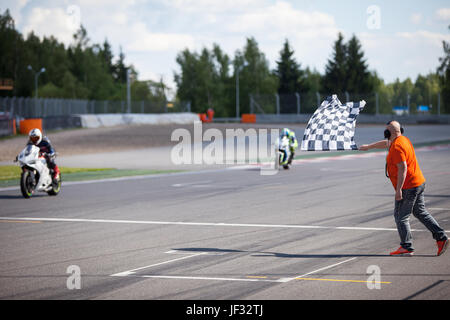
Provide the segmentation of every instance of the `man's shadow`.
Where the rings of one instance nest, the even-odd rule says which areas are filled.
[[[266,257],[289,258],[340,258],[363,257],[387,257],[391,255],[387,254],[345,254],[347,253],[339,254],[291,254],[276,252],[257,251],[245,250],[226,249],[214,248],[177,248],[172,250],[191,252],[197,252],[228,253],[251,253],[251,256],[258,257]]]

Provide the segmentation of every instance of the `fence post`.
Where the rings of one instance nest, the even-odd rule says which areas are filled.
[[[28,96],[26,99],[25,97],[22,104],[20,116],[24,118],[27,113],[29,109],[30,99]]]
[[[131,113],[131,102],[130,85],[130,73],[131,71],[128,67],[126,76],[127,86],[127,113]]]
[[[437,108],[438,116],[440,116],[440,111],[441,97],[440,92],[438,92],[438,104]]]
[[[3,104],[0,105],[2,108],[4,105],[5,110],[3,111],[5,112],[7,111],[7,107],[10,99],[9,97],[5,97],[3,100]]]
[[[16,114],[22,115],[22,111],[24,102],[24,98],[22,97],[20,97],[18,101],[18,112],[17,110]]]
[[[379,105],[378,94],[379,93],[375,92],[375,101],[376,111],[376,115],[380,114],[379,113]]]
[[[300,95],[299,93],[295,93],[297,100],[297,114],[300,114],[301,107],[300,102]]]
[[[346,103],[348,103],[350,101],[349,94],[346,90],[345,93],[346,99]]]
[[[39,106],[39,112],[37,116],[38,118],[43,117],[44,117],[45,107],[45,102],[44,98],[38,98]]]
[[[41,104],[43,105],[41,109],[42,110],[41,114],[41,118],[43,118],[47,116],[47,114],[46,114],[49,108],[48,101],[49,100],[45,98],[41,98],[43,103]]]
[[[9,115],[9,119],[13,119],[15,107],[16,101],[16,97],[14,97],[16,96],[12,97],[11,106],[10,105]]]
[[[4,107],[1,109],[0,108],[0,111],[4,111],[2,109],[5,108],[4,112],[6,112],[6,111],[8,107],[8,103],[11,98],[7,97],[5,97],[4,99],[3,97],[3,102],[4,103],[0,104],[0,107]]]
[[[280,113],[280,102],[279,95],[277,94],[275,94],[276,98],[276,110],[278,116]]]
[[[319,107],[321,103],[320,102],[320,93],[318,92],[316,92],[317,102],[317,107]]]
[[[406,96],[407,100],[407,105],[408,115],[410,115],[410,95],[411,94],[407,93],[407,98]]]

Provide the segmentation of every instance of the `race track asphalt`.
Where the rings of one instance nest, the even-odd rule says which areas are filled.
[[[0,299],[167,299],[171,300],[200,299],[271,299],[368,299],[448,299],[450,295],[450,251],[436,258],[436,246],[430,232],[415,218],[411,217],[416,254],[412,257],[390,257],[389,253],[400,245],[393,217],[394,194],[392,186],[384,174],[384,154],[357,152],[351,157],[310,159],[298,161],[288,170],[272,175],[262,175],[258,167],[242,167],[119,179],[108,181],[95,181],[64,184],[61,194],[55,197],[39,194],[25,201],[17,189],[0,190]],[[450,149],[448,144],[437,148],[419,148],[417,155],[427,181],[425,197],[428,209],[450,236]],[[80,275],[79,290],[76,283],[72,270],[78,270]]]

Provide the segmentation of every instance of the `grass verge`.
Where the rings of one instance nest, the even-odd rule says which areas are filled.
[[[90,180],[114,178],[120,177],[131,176],[146,175],[180,172],[184,170],[153,170],[135,169],[133,170],[105,168],[77,168],[59,167],[62,175],[63,181],[75,181]],[[0,166],[0,188],[5,187],[18,186],[21,172],[21,168],[19,166],[9,165]]]

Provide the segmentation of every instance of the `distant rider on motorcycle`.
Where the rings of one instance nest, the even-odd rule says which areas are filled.
[[[51,144],[49,139],[45,136],[43,137],[41,132],[37,127],[29,132],[29,140],[27,144],[32,144],[40,148],[40,153],[44,154],[48,166],[50,170],[53,170],[53,177],[52,175],[53,180],[58,180],[60,173],[60,171],[58,167],[55,162],[55,151]]]
[[[284,156],[281,165],[290,164],[291,164],[295,154],[295,150],[298,148],[298,143],[297,139],[295,135],[295,132],[287,128],[284,128],[281,133],[281,139],[286,136],[289,139],[290,155],[288,159],[287,154],[288,153],[284,152]]]

